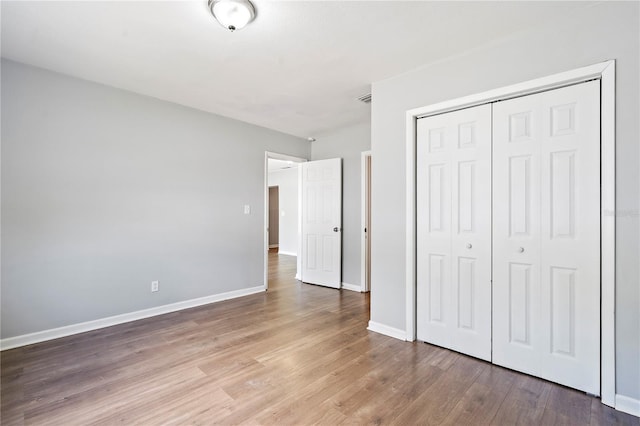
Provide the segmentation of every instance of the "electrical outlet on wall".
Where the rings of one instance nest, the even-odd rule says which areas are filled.
[[[159,281],[152,281],[151,284],[151,292],[155,292],[159,291]]]

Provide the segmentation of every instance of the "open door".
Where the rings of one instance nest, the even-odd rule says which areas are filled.
[[[342,174],[341,158],[324,160],[301,163],[301,209],[302,241],[300,253],[301,259],[301,281],[336,288],[341,288],[341,264]]]

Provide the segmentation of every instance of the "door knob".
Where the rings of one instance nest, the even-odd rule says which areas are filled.
[[[338,227],[334,227],[333,230],[335,232],[339,232],[340,229]]]
[[[525,251],[523,247],[519,247],[517,251],[520,253],[523,253]]]
[[[472,244],[471,243],[467,243],[466,246],[467,249],[471,249],[472,248]]]

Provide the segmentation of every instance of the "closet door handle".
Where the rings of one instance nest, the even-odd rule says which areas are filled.
[[[519,247],[517,251],[520,253],[522,253],[526,250],[522,247]]]
[[[471,243],[467,243],[466,246],[467,249],[471,249],[472,248],[472,244]]]

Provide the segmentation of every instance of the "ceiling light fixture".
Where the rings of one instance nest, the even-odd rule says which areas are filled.
[[[208,0],[208,6],[212,14],[221,25],[233,32],[233,31],[241,29],[244,27],[254,19],[256,15],[254,5],[248,0]]]

